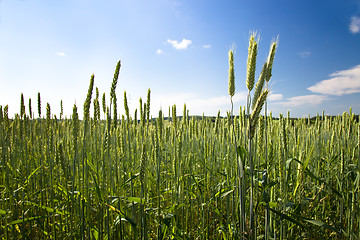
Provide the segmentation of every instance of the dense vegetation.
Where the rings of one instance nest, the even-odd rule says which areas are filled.
[[[157,119],[150,119],[150,89],[146,102],[139,102],[139,115],[136,109],[134,117],[130,116],[125,93],[124,98],[125,115],[117,119],[117,103],[115,91],[120,68],[120,61],[115,72],[108,107],[104,93],[101,105],[98,90],[93,101],[93,116],[89,115],[95,76],[91,77],[87,98],[85,102],[83,119],[79,120],[76,104],[70,119],[52,114],[49,103],[46,108],[46,117],[42,118],[41,99],[38,94],[37,118],[33,112],[30,99],[27,112],[22,95],[20,113],[11,120],[8,115],[8,107],[0,108],[0,235],[2,239],[209,239],[360,239],[359,181],[360,170],[360,123],[351,110],[333,118],[322,115],[312,119],[293,119],[281,115],[277,120],[270,116],[259,116],[256,102],[251,113],[248,108],[241,108],[235,118],[230,111],[227,118],[218,117],[213,121],[208,117],[197,118],[189,116],[185,104],[181,119],[177,115],[176,105],[171,108],[167,120],[160,109]],[[232,52],[229,56],[230,62],[229,95],[233,95],[231,70]],[[261,89],[258,99],[267,91],[266,87]]]

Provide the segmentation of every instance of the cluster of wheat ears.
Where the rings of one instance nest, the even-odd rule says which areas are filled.
[[[150,88],[145,102],[140,99],[138,108],[131,117],[125,91],[124,96],[125,115],[118,119],[116,89],[120,68],[120,61],[116,66],[108,105],[104,92],[101,104],[98,88],[93,101],[94,75],[91,77],[82,120],[79,120],[76,104],[70,118],[63,117],[62,104],[59,118],[51,113],[50,104],[46,105],[46,117],[42,116],[41,100],[39,92],[37,115],[32,111],[31,98],[27,110],[21,93],[20,113],[9,119],[8,106],[0,107],[0,239],[360,239],[360,128],[359,119],[350,111],[334,117],[322,116],[297,119],[281,116],[275,120],[267,110],[266,100],[269,93],[268,85],[278,41],[271,42],[268,58],[255,85],[256,60],[258,49],[257,35],[251,34],[249,44],[246,85],[249,92],[246,107],[240,107],[238,114],[233,114],[232,98],[235,93],[234,61],[233,52],[229,50],[229,90],[231,109],[225,118],[220,117],[220,111],[216,118],[190,116],[185,104],[181,118],[177,114],[175,104],[170,110],[167,118],[160,109],[158,118],[150,118]],[[91,104],[93,111],[92,117],[90,113]]]

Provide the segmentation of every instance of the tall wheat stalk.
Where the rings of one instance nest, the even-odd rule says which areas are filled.
[[[249,43],[247,65],[247,70],[246,85],[248,89],[247,106],[247,113],[248,119],[247,130],[247,158],[250,169],[249,173],[250,181],[249,224],[249,228],[247,231],[245,224],[246,220],[245,205],[245,195],[246,179],[244,176],[244,168],[242,165],[242,161],[241,157],[244,154],[238,154],[241,152],[241,148],[237,146],[235,127],[233,125],[233,132],[235,143],[235,148],[237,159],[237,165],[239,182],[238,189],[239,187],[240,209],[240,233],[248,232],[250,239],[256,239],[254,208],[254,168],[252,140],[254,136],[260,113],[266,101],[269,92],[268,87],[264,88],[264,83],[270,81],[273,56],[276,50],[271,47],[268,61],[264,63],[262,70],[256,85],[254,94],[252,99],[251,95],[255,82],[255,77],[257,53],[258,46],[256,37],[256,33],[252,33],[250,37]],[[232,98],[235,93],[235,84],[233,52],[229,51],[229,92],[231,104],[231,120],[233,115],[233,103]],[[267,228],[268,230],[268,221],[266,220]]]

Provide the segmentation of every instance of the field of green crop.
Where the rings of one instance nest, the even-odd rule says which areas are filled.
[[[334,117],[321,115],[314,118],[290,119],[289,115],[273,118],[266,108],[267,84],[271,76],[271,66],[276,43],[271,47],[268,59],[251,96],[254,81],[251,66],[256,60],[256,41],[251,37],[249,46],[248,77],[246,83],[250,93],[247,105],[236,111],[231,110],[226,118],[190,117],[184,104],[183,114],[178,114],[175,105],[169,111],[169,117],[160,110],[157,118],[150,119],[150,88],[146,101],[140,100],[138,109],[130,116],[125,93],[124,100],[125,114],[118,120],[116,88],[121,62],[117,65],[110,93],[110,103],[106,103],[104,94],[101,102],[98,89],[94,91],[94,76],[91,77],[87,98],[84,104],[84,116],[80,121],[75,104],[70,118],[64,117],[61,111],[57,118],[48,104],[44,115],[39,92],[36,115],[29,100],[28,111],[21,94],[20,113],[9,119],[7,106],[0,108],[0,239],[360,239],[360,129],[359,118],[350,111]],[[233,58],[230,50],[229,57],[229,110],[233,107],[231,98],[234,94]],[[265,115],[260,115],[260,109],[265,109]]]

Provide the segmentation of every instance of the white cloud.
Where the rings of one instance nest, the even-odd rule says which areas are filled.
[[[176,40],[172,40],[168,39],[167,42],[171,44],[174,48],[179,50],[182,49],[187,49],[188,47],[192,42],[193,41],[184,38],[181,42],[179,42]]]
[[[353,16],[351,19],[350,26],[349,24],[349,29],[351,33],[355,34],[360,32],[360,17]]]
[[[283,99],[283,94],[272,94],[270,93],[269,97],[268,95],[268,100],[271,101],[278,101]]]
[[[302,51],[304,52],[300,52],[299,55],[301,58],[306,58],[310,56],[311,54],[311,52],[309,51]]]
[[[160,55],[161,54],[163,54],[163,50],[162,49],[158,49],[157,48],[156,53]]]
[[[340,96],[345,95],[356,93],[360,93],[360,65],[358,65],[353,68],[346,70],[338,71],[329,75],[331,77],[330,79],[321,81],[310,87],[307,89],[315,93]]]
[[[58,52],[55,54],[62,57],[66,55],[64,52]]]
[[[320,95],[302,95],[304,96],[299,96],[288,98],[287,101],[283,102],[281,102],[281,105],[288,106],[300,106],[308,104],[309,105],[318,105],[322,103],[324,101],[329,100],[329,98],[328,96]]]
[[[203,48],[208,49],[206,48],[211,48],[211,45],[207,44],[209,45],[203,45]]]

